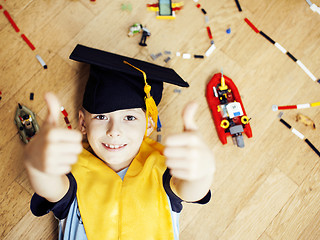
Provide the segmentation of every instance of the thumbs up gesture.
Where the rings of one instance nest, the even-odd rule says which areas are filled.
[[[207,193],[212,183],[213,177],[215,170],[215,161],[211,150],[200,136],[197,130],[198,129],[194,119],[198,106],[197,104],[192,102],[186,105],[182,116],[184,124],[184,130],[182,133],[170,136],[166,140],[164,154],[167,158],[166,163],[172,177],[170,185],[171,185],[173,191],[184,200],[199,200]]]
[[[45,96],[46,103],[48,108],[48,113],[44,123],[41,129],[31,140],[26,146],[24,161],[28,170],[32,169],[45,174],[52,175],[64,175],[70,172],[72,165],[78,160],[78,155],[82,150],[81,139],[82,141],[82,134],[78,131],[59,127],[58,122],[60,115],[60,105],[59,101],[55,95],[51,93],[47,93]]]

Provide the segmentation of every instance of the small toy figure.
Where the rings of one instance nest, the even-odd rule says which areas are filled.
[[[141,24],[137,23],[135,24],[134,24],[130,27],[128,35],[130,37],[134,36],[136,34],[141,32],[142,28],[143,28]]]
[[[149,30],[147,28],[143,27],[142,29],[143,31],[141,39],[139,45],[142,46],[147,46],[146,42],[147,36],[148,38],[151,34]]]
[[[15,118],[15,122],[18,128],[21,140],[26,144],[27,144],[34,135],[39,131],[39,127],[34,113],[31,110],[24,106],[19,103],[16,112]]]

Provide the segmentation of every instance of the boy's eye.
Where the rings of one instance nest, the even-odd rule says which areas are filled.
[[[130,121],[136,120],[136,117],[129,115],[130,116],[127,116],[126,115],[125,120]]]
[[[102,120],[107,120],[108,119],[107,116],[103,115],[98,115],[94,117],[95,119]]]

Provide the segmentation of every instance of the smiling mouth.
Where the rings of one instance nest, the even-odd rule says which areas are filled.
[[[110,144],[102,143],[102,144],[104,147],[105,148],[109,151],[117,151],[122,150],[125,146],[126,148],[127,144]]]

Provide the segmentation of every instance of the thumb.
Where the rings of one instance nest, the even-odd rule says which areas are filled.
[[[48,111],[46,122],[47,123],[51,125],[56,126],[58,125],[59,116],[60,112],[60,108],[61,106],[59,101],[55,94],[49,92],[45,94],[45,100],[47,105]]]
[[[198,108],[198,104],[195,102],[191,102],[187,104],[184,109],[183,112],[182,116],[184,124],[184,131],[196,131],[198,128],[194,119],[196,112]]]

